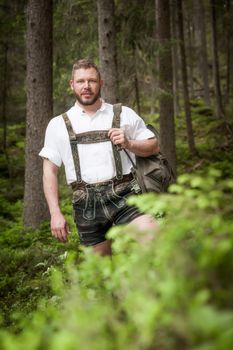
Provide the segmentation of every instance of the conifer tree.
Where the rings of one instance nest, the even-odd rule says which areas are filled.
[[[99,46],[99,52],[100,66],[102,77],[104,81],[103,92],[103,96],[107,102],[112,103],[116,102],[118,100],[117,83],[117,68],[116,45],[115,31],[114,16],[114,0],[97,0],[98,16],[98,24]]]
[[[48,212],[43,192],[42,183],[42,162],[39,158],[38,154],[42,147],[44,140],[44,133],[49,119],[52,115],[52,0],[29,0],[27,10],[27,78],[26,82],[27,96],[26,144],[25,159],[26,162],[25,173],[24,208],[24,222],[25,226],[34,228],[38,227],[40,223],[48,217]]]

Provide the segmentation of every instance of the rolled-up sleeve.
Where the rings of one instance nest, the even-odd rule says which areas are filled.
[[[143,140],[155,137],[154,133],[147,128],[143,120],[141,118],[136,121],[137,126],[134,130],[134,139],[137,140]]]
[[[124,119],[123,124],[125,121],[125,125],[123,125],[123,127],[127,134],[131,139],[138,140],[144,140],[155,137],[154,133],[147,128],[143,119],[139,116],[131,109],[127,107],[123,107],[122,111],[123,121]]]
[[[58,141],[56,136],[57,132],[55,123],[56,121],[52,119],[49,123],[46,130],[45,137],[44,146],[41,151],[40,150],[39,156],[50,160],[53,163],[59,167],[60,167],[62,163],[62,159],[59,150]]]

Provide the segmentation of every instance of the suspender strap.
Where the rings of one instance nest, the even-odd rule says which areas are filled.
[[[69,135],[70,141],[76,140],[76,135],[73,130],[71,123],[67,115],[67,113],[63,113],[65,114],[62,114],[63,119],[66,125],[67,130]]]
[[[108,134],[108,130],[97,130],[76,134],[73,129],[70,120],[65,112],[62,116],[66,126],[69,136],[71,147],[72,154],[74,163],[77,181],[78,183],[82,182],[80,165],[80,161],[78,149],[77,144],[86,144],[103,142],[110,141]],[[115,162],[116,170],[116,176],[117,180],[122,179],[123,175],[121,158],[120,153],[116,146],[112,142],[112,149]],[[120,124],[121,104],[119,103],[114,105],[113,106],[113,110],[114,114],[112,124],[112,128],[119,128]]]
[[[81,176],[80,162],[78,150],[77,146],[76,135],[73,130],[71,123],[66,113],[65,112],[62,116],[64,120],[69,136],[71,147],[72,154],[74,163],[77,181],[79,183],[83,182],[82,181]]]
[[[120,116],[122,109],[122,104],[120,103],[118,103],[113,105],[113,111],[114,115],[112,124],[112,128],[120,128]]]
[[[115,162],[116,170],[116,178],[118,179],[122,179],[123,175],[121,158],[120,154],[119,149],[117,146],[112,143],[112,148]],[[122,108],[121,102],[113,105],[113,112],[114,114],[112,124],[112,128],[120,128],[120,116]]]
[[[94,131],[79,133],[80,134],[76,134],[76,137],[77,143],[81,144],[96,143],[110,141],[108,134],[108,130],[94,130]]]

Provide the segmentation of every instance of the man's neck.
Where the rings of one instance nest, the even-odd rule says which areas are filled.
[[[80,104],[77,100],[76,102],[82,109],[84,112],[90,116],[94,115],[97,111],[101,107],[102,101],[101,99],[98,99],[94,104],[90,105],[84,105]]]

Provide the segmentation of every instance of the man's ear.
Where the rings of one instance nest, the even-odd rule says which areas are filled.
[[[73,84],[73,80],[70,80],[70,84],[71,90],[74,90]]]
[[[104,82],[101,78],[100,82],[100,86],[101,88],[104,84]]]

